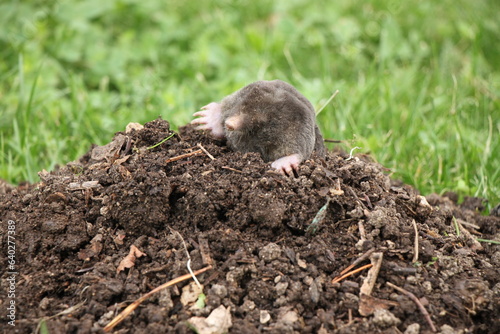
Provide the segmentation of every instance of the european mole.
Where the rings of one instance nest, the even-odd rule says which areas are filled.
[[[199,124],[198,130],[210,130],[213,136],[220,139],[226,138],[229,146],[236,151],[245,152],[258,152],[266,162],[273,161],[271,166],[283,174],[290,175],[298,171],[298,167],[301,162],[309,158],[314,149],[321,156],[325,155],[326,151],[321,133],[315,121],[315,112],[311,103],[291,85],[278,79],[271,81],[258,81],[250,84],[223,99],[220,103],[213,102],[201,108],[202,110],[194,114],[195,118],[190,124]]]

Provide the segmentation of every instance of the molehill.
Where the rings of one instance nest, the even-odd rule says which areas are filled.
[[[444,333],[500,333],[500,246],[476,239],[500,240],[498,217],[481,215],[483,200],[468,197],[458,206],[454,194],[421,196],[414,188],[389,179],[388,170],[363,155],[350,158],[344,153],[329,151],[324,159],[314,155],[299,166],[298,177],[286,177],[273,170],[255,153],[237,153],[188,126],[173,134],[167,121],[158,119],[117,134],[107,146],[93,147],[83,157],[52,172],[40,172],[40,183],[15,187],[3,186],[0,190],[0,206],[2,251],[6,254],[8,227],[15,226],[15,285],[15,298],[8,298],[10,272],[5,261],[1,268],[0,308],[5,314],[11,300],[16,300],[15,327],[10,326],[3,315],[0,327],[4,332],[33,333],[42,320],[50,333],[98,333],[129,304],[162,284],[188,273],[187,264],[194,270],[210,268],[198,276],[206,298],[203,305],[195,302],[199,295],[191,278],[154,294],[113,329],[118,333],[189,333],[193,329],[238,333],[430,333],[434,330]],[[360,271],[342,278],[343,274],[362,267]]]

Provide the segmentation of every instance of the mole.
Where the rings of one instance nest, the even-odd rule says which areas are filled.
[[[321,157],[325,157],[326,151],[322,135],[317,125],[313,106],[298,90],[288,83],[278,80],[271,81],[258,81],[250,84],[222,99],[220,103],[214,102],[210,103],[194,114],[196,118],[190,123],[197,125],[197,130],[210,130],[212,136],[218,139],[227,139],[228,146],[237,152],[259,152],[265,162],[272,162],[271,166],[283,174],[291,176],[298,172],[298,167],[301,162],[309,158],[313,150]]]

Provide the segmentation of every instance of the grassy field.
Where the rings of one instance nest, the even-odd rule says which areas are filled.
[[[500,2],[492,0],[394,1],[310,1],[306,0],[200,1],[93,0],[42,1],[5,1],[0,6],[0,121],[0,177],[14,183],[38,180],[37,172],[74,160],[87,151],[91,143],[105,144],[129,122],[148,122],[160,115],[176,128],[187,123],[198,108],[256,80],[277,78],[292,83],[319,109],[337,88],[340,92],[318,116],[325,137],[343,140],[345,150],[357,146],[393,171],[393,176],[415,186],[423,193],[455,191],[462,196],[479,196],[489,199],[490,207],[500,201],[500,79]]]

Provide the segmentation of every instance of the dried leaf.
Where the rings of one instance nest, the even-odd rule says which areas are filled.
[[[126,268],[130,268],[134,266],[136,258],[141,257],[146,255],[146,254],[140,251],[135,245],[131,245],[129,254],[121,261],[117,269],[117,273],[124,270]]]
[[[182,288],[182,293],[180,299],[181,303],[185,306],[189,304],[191,304],[197,301],[199,296],[202,292],[202,290],[194,281],[187,285]]]
[[[118,231],[117,231],[115,236],[113,238],[114,243],[117,245],[123,245],[125,237],[126,237],[126,233],[124,231],[120,230]]]
[[[358,310],[362,316],[367,316],[373,314],[376,310],[383,309],[387,309],[391,307],[399,306],[398,302],[395,302],[388,300],[379,299],[365,294],[361,294],[360,298],[360,302]]]
[[[93,257],[99,254],[102,250],[103,246],[101,242],[102,240],[102,234],[97,234],[91,241],[89,247],[88,245],[86,249],[80,251],[78,254],[78,258],[85,261],[88,261]]]
[[[97,146],[92,149],[91,154],[91,159],[96,162],[105,161],[110,161],[116,159],[119,155],[121,148],[125,143],[127,139],[126,135],[121,134],[117,134],[113,139],[113,141],[103,146]]]

